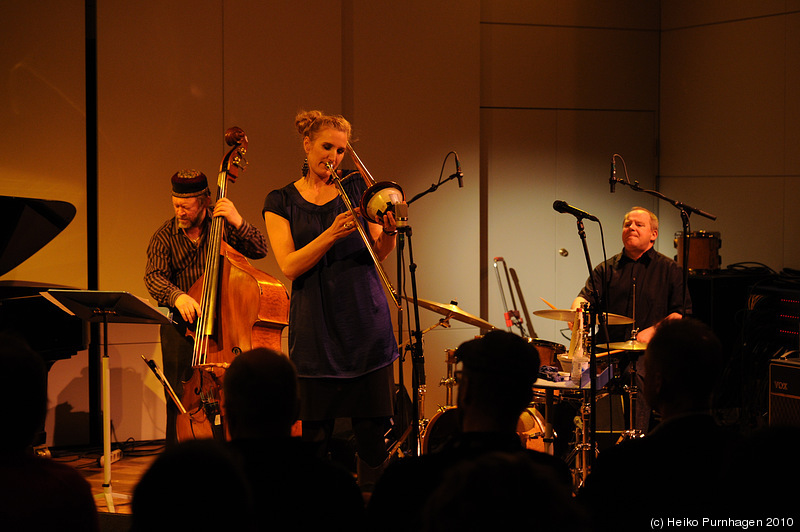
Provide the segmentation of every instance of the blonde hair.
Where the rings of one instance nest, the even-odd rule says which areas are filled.
[[[295,120],[295,125],[300,135],[304,138],[307,136],[313,141],[319,132],[327,128],[331,128],[346,134],[348,141],[351,139],[351,125],[345,118],[340,115],[326,115],[320,111],[316,110],[310,111],[302,111],[297,114]]]
[[[635,211],[641,211],[646,213],[650,216],[651,228],[653,230],[658,230],[659,221],[657,217],[654,213],[647,209],[639,206],[635,206],[628,211],[625,216],[623,222],[623,227],[628,218],[629,214]]]

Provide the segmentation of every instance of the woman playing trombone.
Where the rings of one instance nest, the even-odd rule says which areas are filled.
[[[359,482],[363,488],[381,471],[387,457],[384,437],[392,411],[394,383],[392,362],[399,356],[387,302],[376,267],[365,244],[367,238],[378,260],[384,260],[395,247],[397,228],[392,213],[380,217],[381,224],[369,223],[359,215],[360,209],[348,209],[341,197],[330,168],[338,168],[348,148],[352,126],[343,117],[325,115],[319,111],[299,112],[295,121],[306,157],[300,178],[268,194],[263,210],[268,236],[279,267],[292,283],[289,323],[289,354],[298,369],[301,401],[300,418],[303,423],[303,439],[319,444],[320,453],[325,456],[336,418],[351,418],[358,456]],[[364,178],[357,173],[341,178],[340,184],[352,204],[357,204],[367,188]],[[356,224],[362,224],[365,238],[358,234]]]

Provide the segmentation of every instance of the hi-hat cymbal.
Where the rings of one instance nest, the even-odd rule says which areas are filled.
[[[628,351],[642,351],[646,350],[647,344],[643,342],[636,340],[629,340],[625,342],[618,342],[607,344],[612,349],[618,349]]]
[[[532,312],[534,315],[560,321],[575,322],[575,311],[562,309],[546,309]],[[608,314],[603,314],[600,316],[607,316],[607,323],[610,325],[621,325],[633,323],[633,319],[625,316],[610,313]]]
[[[487,329],[492,330],[497,328],[485,320],[468,313],[459,308],[455,302],[448,304],[442,304],[418,298],[417,301],[419,306],[453,319],[478,327],[482,329]],[[409,297],[403,296],[404,299],[413,302],[413,298]]]

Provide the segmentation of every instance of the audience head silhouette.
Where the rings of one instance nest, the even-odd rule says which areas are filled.
[[[7,409],[4,418],[4,428],[0,440],[0,529],[5,530],[84,532],[98,531],[97,507],[88,482],[71,465],[33,454],[34,439],[43,428],[47,410],[47,369],[39,354],[31,350],[25,342],[16,336],[0,334],[0,364],[10,377],[6,389],[14,401],[13,408]]]
[[[251,530],[253,525],[252,497],[244,476],[225,448],[216,439],[189,440],[167,448],[153,463],[136,486],[132,500],[132,532],[211,529],[220,530]]]
[[[296,371],[292,362],[283,354],[267,348],[257,348],[237,356],[226,371],[223,384],[228,427],[232,438],[253,438],[283,436],[290,436],[291,428],[298,415],[298,395]]]
[[[650,405],[665,418],[682,413],[704,411],[709,409],[713,392],[721,377],[722,363],[722,345],[711,329],[703,323],[694,319],[688,318],[679,320],[670,320],[660,325],[647,348],[644,360],[646,375],[643,392],[646,396]]]
[[[423,532],[458,532],[466,530],[526,529],[571,532],[585,531],[587,520],[583,511],[575,502],[569,489],[555,474],[552,468],[536,462],[529,455],[521,453],[492,452],[457,464],[446,473],[442,482],[427,500],[423,512]],[[532,515],[529,509],[532,500],[543,510]]]
[[[494,330],[480,338],[468,341],[460,345],[455,354],[456,358],[462,365],[459,378],[457,403],[462,412],[464,430],[514,430],[521,412],[529,405],[533,395],[532,386],[537,378],[540,360],[537,348],[525,339],[510,332]]]

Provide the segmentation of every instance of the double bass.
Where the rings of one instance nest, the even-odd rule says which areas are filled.
[[[281,332],[288,324],[289,297],[285,286],[274,277],[253,267],[246,258],[223,240],[225,218],[214,216],[209,236],[204,275],[189,289],[189,295],[200,302],[201,310],[196,322],[190,378],[183,383],[183,392],[178,406],[180,413],[176,420],[177,441],[211,437],[224,439],[228,436],[222,407],[224,401],[222,387],[225,370],[239,353],[258,347],[266,347],[281,352]],[[226,196],[228,182],[235,182],[239,172],[246,164],[247,137],[242,129],[234,127],[225,131],[225,141],[231,148],[222,160],[218,177],[217,202]]]

